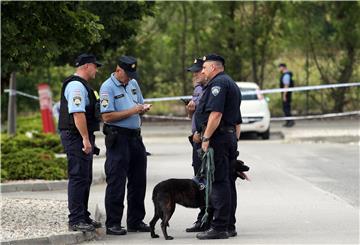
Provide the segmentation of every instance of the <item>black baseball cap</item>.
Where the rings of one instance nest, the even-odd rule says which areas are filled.
[[[209,54],[205,56],[204,55],[203,60],[204,62],[209,61],[217,61],[221,62],[224,67],[225,63],[225,60],[222,56],[215,54]]]
[[[101,63],[97,61],[95,56],[92,54],[82,53],[84,54],[79,55],[76,60],[75,63],[75,67],[78,67],[88,63],[91,63],[96,64],[97,67],[101,67],[102,65]]]
[[[187,69],[188,72],[198,72],[202,70],[202,68],[204,61],[202,59],[198,58],[194,60],[193,64],[189,67]]]
[[[137,59],[131,56],[126,56],[124,55],[119,58],[118,59],[117,63],[119,67],[123,69],[128,76],[130,78],[138,80],[138,75],[136,71],[137,67]]]

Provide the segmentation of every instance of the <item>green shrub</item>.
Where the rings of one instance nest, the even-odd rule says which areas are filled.
[[[20,151],[26,148],[40,148],[52,151],[55,153],[63,153],[63,147],[62,147],[59,135],[39,133],[35,132],[36,133],[32,133],[32,137],[29,137],[23,134],[18,134],[12,137],[2,134],[1,141],[1,150],[2,154],[7,154],[13,152]]]
[[[34,131],[31,135],[19,134],[12,137],[5,134],[1,134],[1,181],[8,180],[40,179],[52,180],[57,179],[63,179],[67,178],[67,163],[65,158],[56,158],[55,153],[63,153],[63,148],[61,144],[59,135],[39,133]]]
[[[67,163],[65,158],[55,158],[55,154],[51,151],[40,148],[26,148],[24,149],[20,149],[15,152],[10,152],[6,154],[2,154],[1,175],[2,181],[7,180],[14,180],[37,179],[44,179],[48,180],[63,179],[67,178]]]

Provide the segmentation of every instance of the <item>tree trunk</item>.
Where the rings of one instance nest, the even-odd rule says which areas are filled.
[[[188,91],[187,92],[188,83],[186,77],[186,52],[187,30],[188,20],[186,4],[185,2],[182,3],[183,17],[183,30],[181,40],[181,58],[182,70],[181,74],[183,87],[183,95],[187,95]]]
[[[257,2],[253,2],[252,21],[252,28],[253,26],[251,33],[251,53],[252,73],[252,81],[256,83],[258,83],[257,70],[257,47],[256,43],[257,39],[257,27],[258,23],[257,18]]]
[[[16,73],[14,72],[12,72],[10,76],[9,96],[8,109],[8,135],[12,136],[16,134],[16,116],[17,112],[16,105]]]
[[[355,62],[356,52],[355,48],[351,45],[347,45],[347,59],[343,69],[342,70],[340,74],[340,76],[338,80],[339,83],[345,83],[350,82],[351,77],[353,72],[353,67]],[[332,94],[335,101],[333,110],[336,112],[343,112],[343,111],[345,104],[345,93],[347,89],[348,88],[344,88],[342,89],[336,89],[332,90]]]

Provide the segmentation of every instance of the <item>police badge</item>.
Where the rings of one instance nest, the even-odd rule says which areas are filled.
[[[80,96],[77,96],[73,97],[73,103],[77,106],[79,106],[81,103],[82,98]]]
[[[221,88],[218,86],[214,86],[213,88],[212,86],[211,93],[215,96],[217,96],[220,92]]]
[[[105,108],[106,107],[108,106],[109,102],[108,98],[104,98],[103,100],[102,98],[101,105],[101,106]]]

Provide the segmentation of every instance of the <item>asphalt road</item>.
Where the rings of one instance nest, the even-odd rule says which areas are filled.
[[[189,227],[194,221],[198,211],[177,206],[174,214],[170,221],[169,234],[176,239],[172,241],[165,241],[162,236],[159,221],[155,229],[160,235],[160,239],[151,239],[148,233],[134,233],[123,236],[105,236],[103,240],[90,242],[87,244],[157,244],[164,243],[187,244],[359,244],[359,144],[320,143],[283,140],[277,136],[267,141],[250,139],[239,141],[240,158],[250,166],[250,182],[237,180],[238,199],[237,220],[237,237],[219,241],[201,241],[196,239],[194,233],[186,233],[185,228]],[[188,127],[181,125],[166,127],[148,127],[145,124],[143,132],[145,145],[152,154],[148,159],[148,185],[145,202],[147,213],[144,222],[149,222],[153,215],[153,206],[151,198],[153,188],[158,182],[170,178],[192,178],[191,157],[191,148],[185,137],[187,133]],[[3,196],[13,197],[55,199],[67,200],[66,190],[60,191],[2,193]],[[89,206],[93,212],[97,204],[103,210],[104,195],[106,184],[92,186]],[[104,156],[95,160],[94,169],[101,170],[105,160]],[[103,149],[103,139],[99,139],[98,144]]]
[[[350,243],[358,244],[359,240],[359,160],[358,145],[338,144],[287,143],[281,140],[260,141],[252,140],[239,141],[240,156],[251,168],[249,174],[251,182],[237,181],[238,192],[237,229],[239,235],[235,238],[220,241],[220,243],[241,244],[338,244]],[[190,178],[192,174],[190,154],[190,147],[184,138],[177,137],[165,138],[151,138],[145,139],[148,150],[153,154],[149,157],[148,170],[148,189],[146,199],[147,216],[144,221],[149,222],[153,214],[153,205],[151,199],[151,193],[154,185],[160,181],[169,178]],[[177,206],[175,213],[170,222],[168,233],[176,237],[171,243],[182,244],[205,243],[219,243],[219,241],[200,241],[195,238],[195,234],[185,232],[185,228],[191,225],[198,211]],[[164,240],[158,222],[157,231],[160,235],[160,239],[151,239],[149,234],[130,234],[124,237],[108,236],[102,241],[96,241],[88,244],[117,244],[123,242],[137,244],[155,244],[169,242]],[[95,186],[92,191],[94,198],[102,202],[105,186]]]

